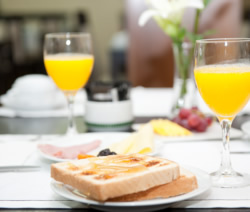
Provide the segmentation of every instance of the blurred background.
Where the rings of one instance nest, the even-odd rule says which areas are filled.
[[[170,39],[151,20],[144,28],[138,27],[138,19],[141,13],[147,8],[144,0],[107,0],[103,1],[97,0],[45,0],[41,1],[35,0],[0,0],[0,94],[4,94],[9,89],[16,78],[27,74],[36,73],[46,74],[43,62],[43,44],[44,34],[50,32],[80,31],[92,33],[95,59],[95,64],[92,76],[90,81],[104,81],[129,80],[133,86],[158,87],[172,87],[174,71],[172,48]],[[250,0],[213,0],[202,16],[200,24],[200,30],[215,29],[216,33],[209,37],[250,37]],[[194,14],[191,10],[186,12],[185,21],[182,23],[188,28],[192,28]]]

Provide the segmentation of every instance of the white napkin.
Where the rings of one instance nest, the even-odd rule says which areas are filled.
[[[5,106],[17,110],[35,110],[52,109],[62,107],[66,105],[66,102],[62,92],[60,92],[52,81],[48,76],[39,74],[29,74],[31,75],[26,75],[16,79],[12,86],[10,90],[8,90],[6,94],[1,97],[1,103]]]
[[[20,141],[19,142],[18,137],[13,136],[15,137],[10,137],[5,139],[5,141],[0,141],[0,166],[18,165],[22,165],[25,164],[25,163],[36,149],[36,143],[31,141]]]
[[[66,99],[62,92],[59,90],[48,76],[39,74],[33,74],[29,75],[26,75],[19,78],[14,82],[10,90],[5,94],[1,96],[0,100],[3,106],[0,109],[0,116],[11,117],[17,117],[15,116],[24,117],[61,117],[68,116],[69,111],[68,111]],[[75,98],[74,111],[74,116],[83,115],[84,111],[84,104],[86,97],[86,92],[82,90],[77,93]]]

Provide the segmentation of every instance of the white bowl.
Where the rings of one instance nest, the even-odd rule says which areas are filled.
[[[26,75],[18,78],[13,84],[10,90],[8,90],[6,94],[1,96],[0,102],[6,107],[11,108],[17,110],[42,110],[53,109],[66,106],[66,102],[65,98],[52,81],[48,76],[39,74],[32,74],[30,75]]]
[[[86,106],[85,121],[88,127],[91,131],[124,131],[130,129],[133,122],[132,104],[130,100],[126,100],[124,101],[105,102],[95,101],[86,101]]]
[[[12,90],[13,88],[17,94],[32,94],[30,95],[36,94],[40,94],[53,92],[58,89],[57,88],[55,84],[49,76],[41,74],[29,74],[20,77],[16,79],[12,86]]]

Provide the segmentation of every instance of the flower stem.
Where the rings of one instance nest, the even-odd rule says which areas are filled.
[[[188,79],[184,78],[182,84],[180,95],[181,98],[183,98],[187,92],[187,80]]]
[[[199,23],[199,19],[201,11],[202,10],[197,9],[196,11],[195,20],[193,32],[194,34],[198,34]]]

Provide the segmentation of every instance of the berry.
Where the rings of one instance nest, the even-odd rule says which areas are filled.
[[[189,124],[187,119],[183,119],[179,122],[181,123],[178,123],[179,125],[189,130],[192,130],[192,128]]]
[[[188,119],[188,123],[190,127],[195,128],[200,124],[201,120],[201,118],[196,114],[191,114]]]
[[[207,127],[211,125],[214,119],[210,116],[207,116],[198,109],[198,107],[192,107],[191,109],[183,108],[181,108],[177,116],[175,116],[172,120],[172,121],[189,130],[198,132],[202,132],[206,131]]]
[[[200,122],[198,126],[196,127],[196,131],[199,132],[205,132],[207,128],[208,124],[206,120],[205,119],[201,119],[203,120],[200,120]]]
[[[181,108],[179,113],[179,117],[182,119],[187,119],[191,114],[191,110],[185,108]]]
[[[108,149],[101,150],[98,154],[97,156],[99,157],[100,156],[105,156],[112,155],[116,155],[116,153],[115,152],[111,152],[110,149],[106,148]]]

